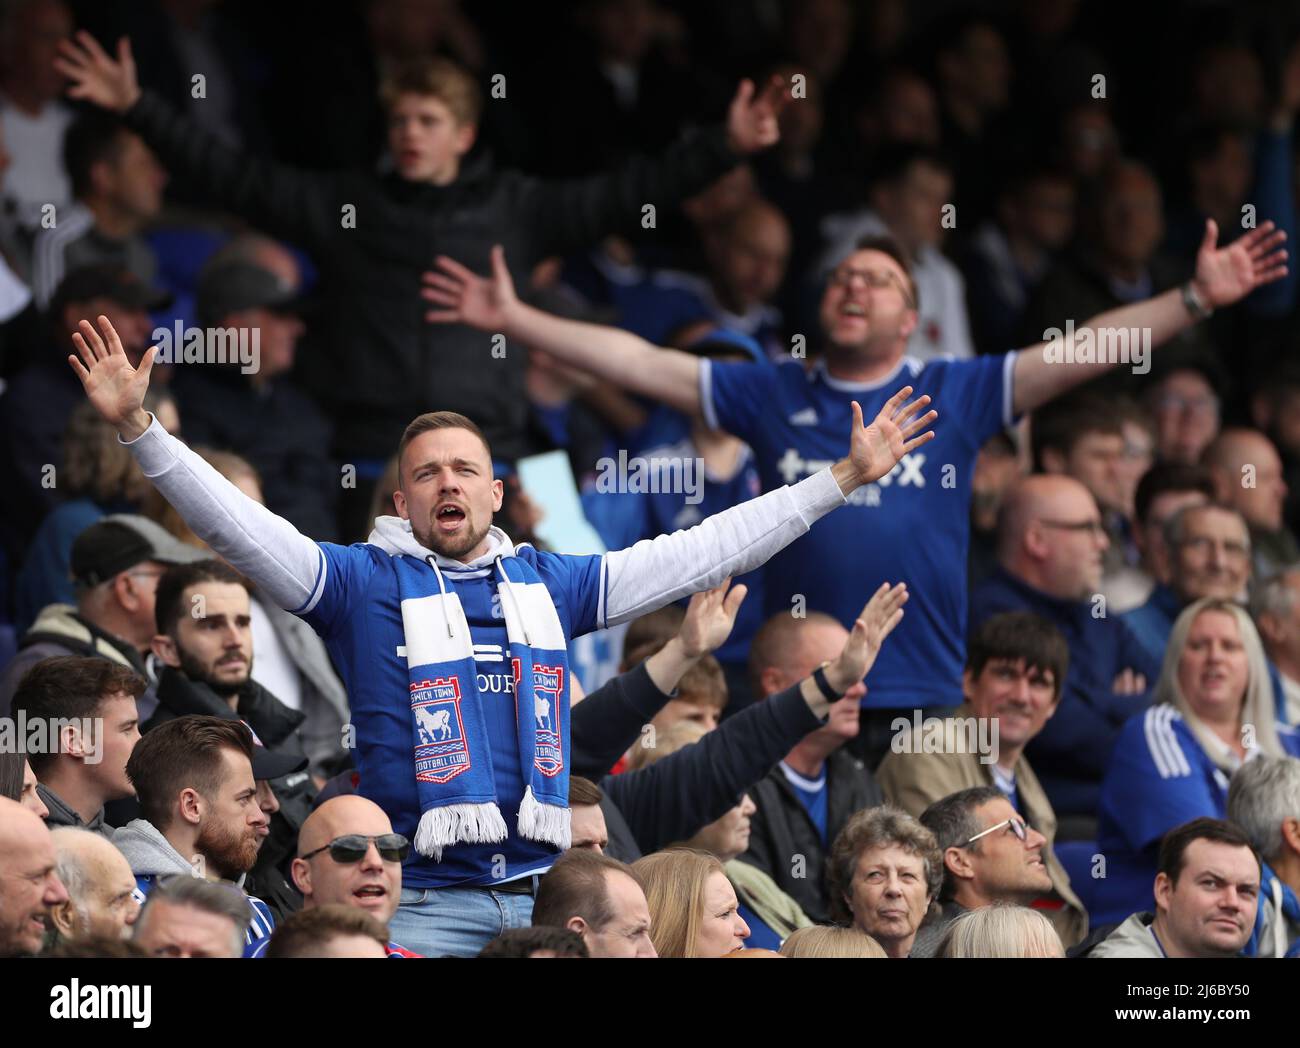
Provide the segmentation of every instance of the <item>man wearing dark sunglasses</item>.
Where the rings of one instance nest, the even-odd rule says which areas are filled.
[[[299,834],[298,852],[291,869],[293,881],[304,897],[304,911],[330,904],[341,904],[366,912],[387,927],[400,901],[402,878],[401,864],[410,852],[410,841],[393,831],[389,818],[375,803],[358,795],[341,795],[324,802],[305,820]],[[388,957],[416,957],[420,956],[391,941],[387,942]],[[263,956],[263,949],[252,956]]]
[[[931,956],[948,924],[963,912],[998,903],[1027,905],[1053,891],[1045,860],[1046,837],[1024,821],[997,786],[980,786],[961,791],[932,804],[919,819],[935,835],[944,861],[944,880],[940,895],[943,915],[927,924],[918,934],[911,956]]]

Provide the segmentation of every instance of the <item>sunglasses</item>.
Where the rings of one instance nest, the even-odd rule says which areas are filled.
[[[966,847],[983,837],[1009,826],[1018,839],[1022,842],[1026,842],[1028,829],[1027,824],[1016,816],[1002,821],[972,837],[966,843]]]
[[[305,860],[309,859],[324,851],[328,850],[332,859],[340,864],[350,864],[360,862],[368,853],[370,842],[374,843],[382,859],[391,862],[403,862],[410,853],[410,841],[399,833],[370,836],[355,834],[341,836],[331,841],[326,845],[299,857]]]

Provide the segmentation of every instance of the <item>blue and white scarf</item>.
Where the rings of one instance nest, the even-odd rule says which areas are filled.
[[[403,623],[408,670],[413,766],[421,814],[414,842],[417,851],[440,862],[443,848],[453,844],[503,841],[509,835],[496,794],[491,748],[480,703],[472,637],[459,596],[437,564],[436,556],[424,549],[424,559],[408,553],[394,558]],[[522,778],[527,787],[518,814],[519,835],[566,850],[572,842],[568,804],[569,673],[564,632],[548,590],[530,563],[508,552],[493,559],[515,681],[516,718]]]
[[[1248,957],[1291,957],[1300,953],[1300,937],[1288,950],[1286,944],[1288,926],[1300,925],[1300,900],[1292,889],[1280,880],[1266,863],[1262,863],[1262,890],[1259,898],[1255,925],[1250,939],[1242,953]],[[1267,934],[1264,927],[1266,898],[1273,902],[1273,923]]]

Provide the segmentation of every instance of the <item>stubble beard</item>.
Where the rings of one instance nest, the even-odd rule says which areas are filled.
[[[469,554],[482,543],[488,532],[491,524],[475,529],[467,513],[466,520],[466,528],[463,534],[444,537],[438,534],[436,530],[430,529],[422,534],[413,527],[413,533],[418,542],[424,547],[447,559],[458,560]]]

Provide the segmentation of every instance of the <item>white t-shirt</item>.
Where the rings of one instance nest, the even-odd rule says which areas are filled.
[[[274,629],[257,600],[251,601],[251,625],[253,640],[253,679],[284,704],[293,709],[300,709],[302,704],[302,685],[299,671],[280,641]]]
[[[11,158],[10,166],[4,174],[3,195],[16,203],[18,219],[27,228],[39,228],[43,204],[53,204],[57,210],[71,203],[71,184],[63,165],[62,157],[64,134],[72,119],[71,111],[61,103],[48,104],[39,116],[33,118],[6,101],[0,99],[0,111],[5,147]]]

